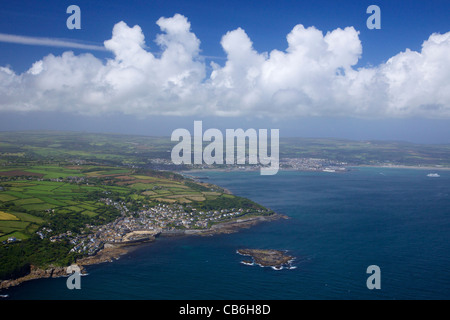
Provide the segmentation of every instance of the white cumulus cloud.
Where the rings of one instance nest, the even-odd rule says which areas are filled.
[[[325,34],[314,27],[295,26],[286,37],[287,46],[285,50],[273,50],[269,52],[257,52],[245,30],[240,28],[228,32],[222,37],[221,44],[226,55],[223,65],[212,62],[210,73],[201,55],[201,42],[192,31],[187,17],[178,14],[168,18],[162,17],[156,22],[162,32],[156,36],[155,43],[162,53],[156,56],[147,49],[150,45],[139,26],[130,27],[123,21],[114,26],[111,39],[104,42],[105,49],[113,52],[113,58],[103,61],[90,53],[75,55],[69,51],[59,56],[49,55],[34,63],[26,72],[19,74],[7,67],[0,67],[0,110],[36,111],[63,111],[81,114],[100,114],[116,112],[141,116],[154,115],[195,115],[288,117],[297,116],[324,116],[401,117],[416,116],[434,118],[450,118],[450,32],[443,34],[432,34],[423,44],[420,52],[406,50],[390,58],[387,62],[374,67],[356,68],[363,51],[358,31],[352,27],[338,28]]]

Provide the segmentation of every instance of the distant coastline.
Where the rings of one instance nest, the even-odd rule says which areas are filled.
[[[446,171],[450,170],[450,167],[438,166],[418,166],[398,165],[360,165],[356,166],[349,166],[348,168],[368,167],[379,168],[384,168],[401,169],[405,169],[424,170],[442,170]]]
[[[355,168],[382,168],[403,169],[426,170],[439,170],[446,171],[450,170],[450,167],[442,166],[438,165],[434,166],[426,165],[428,166],[408,165],[387,165],[365,164],[358,165],[348,165],[344,167],[346,170],[335,171],[338,173],[349,171]],[[211,172],[249,172],[258,171],[260,168],[246,167],[244,168],[219,168],[187,169],[182,171],[183,174],[188,175],[192,173]],[[279,171],[288,171],[311,172],[332,172],[322,169],[299,169],[280,167]],[[199,180],[205,179],[205,177],[198,177],[192,176],[190,177]]]

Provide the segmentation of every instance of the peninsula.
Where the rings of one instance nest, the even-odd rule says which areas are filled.
[[[7,146],[4,142],[0,164],[0,282],[0,290],[30,279],[65,275],[65,267],[75,263],[82,266],[112,260],[141,244],[155,241],[158,236],[206,235],[235,232],[242,228],[247,228],[257,223],[284,217],[248,199],[233,195],[226,189],[172,172],[148,169],[143,164],[132,164],[128,161],[99,160],[96,154],[83,153],[83,158],[60,158],[44,147],[34,147],[32,153],[16,152],[15,146]]]

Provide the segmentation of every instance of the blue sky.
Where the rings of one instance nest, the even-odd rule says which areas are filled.
[[[42,83],[47,83],[51,74],[44,78],[42,68],[34,70],[36,77],[24,75],[36,62],[41,61],[45,70],[60,70],[64,59],[52,61],[43,59],[51,54],[59,59],[65,51],[73,51],[75,57],[68,57],[63,66],[73,63],[69,68],[83,68],[85,63],[91,63],[100,69],[96,76],[84,74],[79,77],[97,77],[111,71],[104,68],[111,60],[119,65],[119,51],[108,50],[102,51],[0,42],[0,65],[15,74],[13,80],[0,77],[0,104],[0,123],[2,130],[27,129],[60,129],[59,125],[74,130],[81,127],[86,131],[116,131],[146,134],[169,134],[175,125],[192,126],[192,119],[208,119],[212,126],[224,123],[247,125],[263,128],[279,126],[281,135],[319,136],[358,139],[397,139],[433,143],[450,143],[449,120],[450,102],[444,92],[449,80],[445,56],[441,73],[437,74],[425,70],[423,74],[407,73],[403,77],[435,77],[443,80],[439,83],[427,83],[416,90],[411,83],[402,83],[400,88],[387,92],[377,89],[354,93],[357,87],[378,85],[382,79],[391,77],[390,84],[397,81],[395,71],[406,60],[410,69],[420,70],[431,63],[439,65],[442,54],[449,47],[442,47],[443,41],[437,38],[430,42],[429,55],[415,60],[414,54],[399,56],[406,48],[421,55],[422,45],[434,33],[444,35],[450,32],[450,2],[442,0],[426,1],[380,1],[335,1],[328,0],[306,1],[178,1],[167,0],[138,1],[91,1],[93,0],[4,1],[0,13],[0,34],[63,40],[85,44],[103,46],[103,42],[112,38],[113,27],[121,20],[128,26],[117,27],[117,40],[136,24],[141,28],[133,36],[145,35],[146,50],[158,60],[165,49],[154,42],[158,34],[165,34],[161,27],[189,21],[190,27],[185,30],[186,39],[193,34],[199,42],[199,53],[194,49],[185,54],[191,61],[173,72],[191,72],[199,74],[186,83],[197,83],[198,87],[180,87],[170,95],[176,95],[176,103],[163,95],[149,105],[141,104],[150,96],[144,95],[135,98],[146,89],[141,82],[142,90],[132,90],[116,99],[137,100],[128,108],[98,106],[103,112],[93,114],[73,108],[56,106],[74,103],[73,98],[60,88],[40,92]],[[226,100],[230,95],[243,96],[238,86],[257,92],[266,92],[267,87],[256,87],[250,83],[238,84],[256,69],[263,78],[264,72],[277,61],[271,57],[274,49],[286,54],[286,61],[294,61],[290,67],[296,67],[293,55],[289,59],[287,36],[297,24],[302,24],[307,32],[296,31],[304,36],[302,45],[308,46],[323,45],[326,34],[339,28],[354,27],[335,37],[337,44],[347,40],[355,49],[340,48],[335,54],[343,61],[342,66],[318,59],[318,64],[330,64],[329,68],[311,75],[312,79],[331,85],[341,85],[341,79],[321,78],[323,73],[343,71],[352,83],[342,87],[349,90],[349,96],[366,103],[364,97],[374,95],[373,101],[369,101],[362,112],[357,103],[347,109],[344,98],[334,92],[322,99],[316,94],[328,88],[320,86],[310,89],[305,81],[293,77],[292,86],[280,85],[266,101],[275,97],[270,106],[259,106],[263,103],[250,95],[243,100],[236,99]],[[76,3],[81,9],[82,30],[69,30],[66,26],[66,7]],[[367,7],[376,3],[381,9],[381,30],[370,30],[366,27]],[[239,46],[250,42],[252,47],[246,58],[233,59],[239,52]],[[195,96],[219,97],[210,108],[204,100],[193,101]],[[12,91],[36,91],[28,98],[17,98]],[[315,30],[321,31],[324,39],[308,42]],[[163,104],[173,105],[168,112],[158,112],[158,100]],[[226,33],[239,29],[228,37],[228,52],[221,42]],[[72,92],[85,90],[82,84],[70,82],[67,86],[74,86]],[[85,85],[89,87],[114,85],[113,81]],[[419,92],[411,101],[404,97],[408,92]],[[88,51],[95,59],[77,59]],[[289,95],[280,96],[284,104],[277,108],[280,92],[284,94],[289,89]],[[374,110],[378,98],[385,111]],[[385,64],[389,59],[398,56],[392,67]],[[351,71],[361,68],[365,71],[351,77]],[[103,93],[92,91],[86,101]],[[377,73],[367,84],[366,73]],[[249,65],[247,74],[234,74]],[[152,87],[152,98],[162,87]],[[309,76],[308,69],[300,69],[304,78]],[[43,105],[47,98],[54,106],[49,108]],[[183,112],[183,108],[191,110],[197,108],[199,113]],[[424,99],[427,92],[438,98]],[[236,90],[230,90],[228,83],[232,80]],[[166,41],[173,43],[173,35],[168,34]],[[144,122],[155,124],[153,132]],[[192,96],[186,97],[185,90],[192,90]],[[55,95],[46,98],[44,93],[50,91]],[[391,108],[398,100],[401,107]],[[184,19],[172,19],[179,13]],[[151,69],[135,65],[146,72]],[[260,60],[258,65],[253,65],[253,59]],[[421,94],[419,89],[430,85]],[[120,125],[126,117],[127,126]],[[168,18],[158,25],[161,17]],[[316,53],[320,57],[327,50]],[[127,52],[126,59],[132,59]],[[217,75],[211,77],[214,69]],[[417,132],[418,126],[424,132]],[[54,119],[50,123],[44,119]],[[216,70],[211,64],[216,63]]]
[[[446,0],[390,0],[386,1],[360,0],[269,1],[248,1],[238,0],[216,1],[183,0],[179,1],[167,0],[96,1],[86,0],[69,1],[65,0],[28,1],[20,0],[3,2],[0,14],[0,33],[45,37],[81,40],[102,45],[103,40],[110,39],[112,28],[116,22],[123,21],[130,25],[140,24],[146,36],[147,44],[155,49],[153,41],[159,29],[155,23],[162,16],[172,16],[176,13],[184,14],[191,21],[192,29],[201,41],[201,47],[205,56],[225,56],[220,44],[221,37],[228,31],[241,27],[250,35],[257,51],[269,51],[276,48],[282,50],[287,47],[285,36],[295,25],[300,23],[306,26],[314,26],[325,32],[340,27],[354,26],[360,33],[360,37],[364,47],[362,58],[359,65],[377,64],[406,49],[419,50],[422,43],[433,32],[444,33],[450,31],[450,2]],[[57,54],[68,50],[42,47],[31,48],[16,44],[0,43],[1,58],[0,65],[10,64],[20,71],[28,69],[32,63],[50,52]],[[66,26],[66,8],[72,4],[77,4],[82,12],[82,30],[69,30]],[[382,13],[382,30],[368,30],[365,22],[369,16],[365,11],[370,4],[378,4]],[[74,50],[79,53],[85,50]]]

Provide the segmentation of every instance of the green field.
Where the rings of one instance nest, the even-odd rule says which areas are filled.
[[[14,204],[17,206],[21,206],[30,204],[43,203],[43,201],[37,198],[25,198],[27,199],[23,199],[15,201],[14,200]]]
[[[0,201],[4,202],[14,200],[18,198],[14,196],[13,195],[4,193],[0,193]]]
[[[14,215],[13,214],[1,211],[0,212],[0,221],[3,220],[19,220],[19,218],[18,218]]]
[[[6,213],[0,210],[0,241],[4,241],[10,237],[15,237],[19,239],[28,239],[32,233],[36,231],[41,224],[44,223],[44,219],[22,212],[14,212]]]

